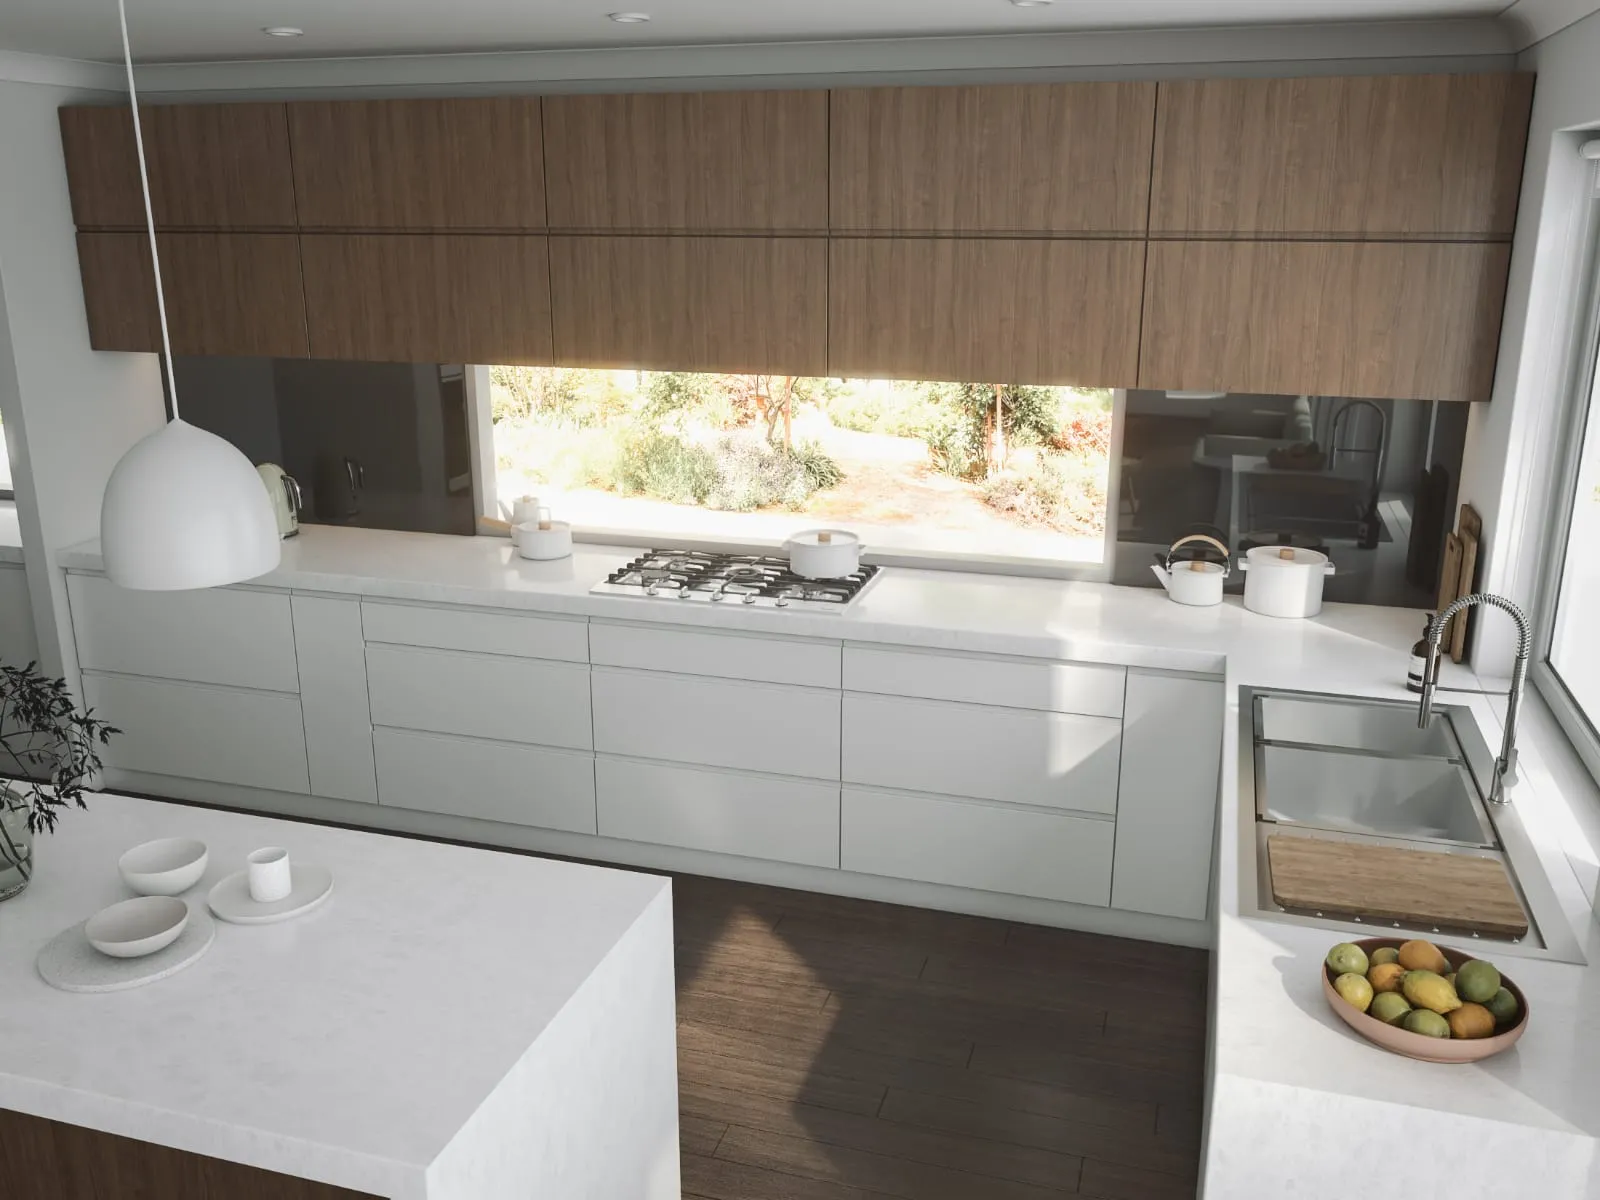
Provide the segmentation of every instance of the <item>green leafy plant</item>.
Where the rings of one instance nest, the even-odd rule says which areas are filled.
[[[84,792],[103,767],[98,752],[120,730],[94,717],[92,709],[79,712],[64,679],[49,679],[31,662],[25,667],[0,666],[0,776],[0,804],[27,809],[27,830],[32,834],[53,832],[61,813],[72,805],[85,810]],[[27,874],[28,857],[0,824],[0,857]]]

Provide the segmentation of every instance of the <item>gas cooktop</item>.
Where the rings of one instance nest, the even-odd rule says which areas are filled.
[[[728,603],[777,608],[825,609],[842,607],[854,600],[880,571],[880,567],[864,564],[848,577],[820,580],[806,579],[794,573],[785,558],[656,548],[628,563],[591,589],[592,594],[632,595],[644,598]]]

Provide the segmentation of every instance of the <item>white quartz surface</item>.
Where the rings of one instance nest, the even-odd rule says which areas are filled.
[[[90,797],[91,812],[70,811],[37,850],[38,877],[25,893],[0,905],[0,1106],[389,1197],[428,1196],[423,1177],[558,1018],[571,1023],[580,989],[601,971],[625,970],[607,955],[647,916],[660,923],[661,968],[670,980],[669,884],[660,877],[104,794]],[[208,873],[185,898],[194,905],[254,847],[282,844],[297,861],[329,865],[337,878],[333,897],[312,914],[279,924],[247,927],[220,923],[212,949],[186,971],[136,990],[102,995],[70,995],[51,988],[34,972],[34,956],[60,929],[129,894],[117,875],[116,858],[134,844],[162,836],[198,836],[211,848]],[[671,1002],[668,982],[658,1031],[671,1096]],[[505,1137],[527,1141],[531,1130],[505,1130]],[[544,1103],[573,1103],[569,1094]]]

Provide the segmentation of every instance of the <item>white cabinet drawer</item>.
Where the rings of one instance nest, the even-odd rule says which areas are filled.
[[[735,633],[707,632],[639,625],[592,622],[590,626],[591,661],[597,664],[753,681],[839,689],[841,678],[841,645],[793,638],[761,637]]]
[[[389,729],[376,729],[373,736],[381,805],[588,834],[596,833],[593,755]]]
[[[592,673],[596,750],[606,753],[822,779],[839,779],[840,694],[836,692],[595,667]]]
[[[600,756],[596,762],[598,828],[602,836],[831,868],[839,867],[839,785],[638,762]]]
[[[102,719],[122,729],[101,752],[107,767],[295,793],[309,793],[306,749],[300,703],[296,696],[118,675],[100,675],[88,672],[82,675],[86,701]]]
[[[845,787],[842,799],[841,865],[844,870],[1090,905],[1108,905],[1111,887],[1114,822],[937,798],[869,791]]]
[[[378,725],[585,750],[592,749],[588,668],[584,665],[376,644],[367,644],[366,653],[372,723]]]
[[[850,645],[844,648],[844,686],[846,690],[939,700],[960,701],[1064,713],[1121,718],[1124,701],[1125,668],[1013,658],[954,655]]]
[[[76,645],[82,669],[287,692],[299,691],[289,594],[233,589],[146,592],[119,588],[101,575],[68,574],[67,583]]]
[[[1102,718],[846,693],[844,700],[842,767],[845,782],[938,793],[1108,815],[1116,811],[1121,721]]]
[[[587,622],[575,619],[362,601],[363,632],[367,641],[585,663],[588,659]]]

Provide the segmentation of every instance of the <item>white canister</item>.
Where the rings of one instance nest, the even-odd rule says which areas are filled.
[[[570,557],[573,547],[571,523],[551,520],[549,508],[539,507],[537,511],[537,520],[517,524],[512,527],[512,539],[519,555],[525,559],[545,561]]]
[[[1217,539],[1205,534],[1193,534],[1179,539],[1169,548],[1162,565],[1151,566],[1172,601],[1189,606],[1213,606],[1221,603],[1224,583],[1230,572],[1230,556],[1227,547]],[[1174,563],[1171,555],[1184,544],[1203,543],[1219,551],[1223,559],[1221,563],[1197,560]]]
[[[1246,608],[1259,614],[1282,618],[1303,618],[1317,615],[1321,610],[1325,577],[1335,573],[1334,565],[1325,554],[1308,549],[1267,545],[1252,548],[1239,563],[1239,568],[1247,573],[1244,602]]]
[[[792,536],[783,545],[792,569],[796,574],[808,579],[835,579],[849,576],[860,569],[860,555],[863,549],[859,537],[847,531],[823,529],[803,531]]]

